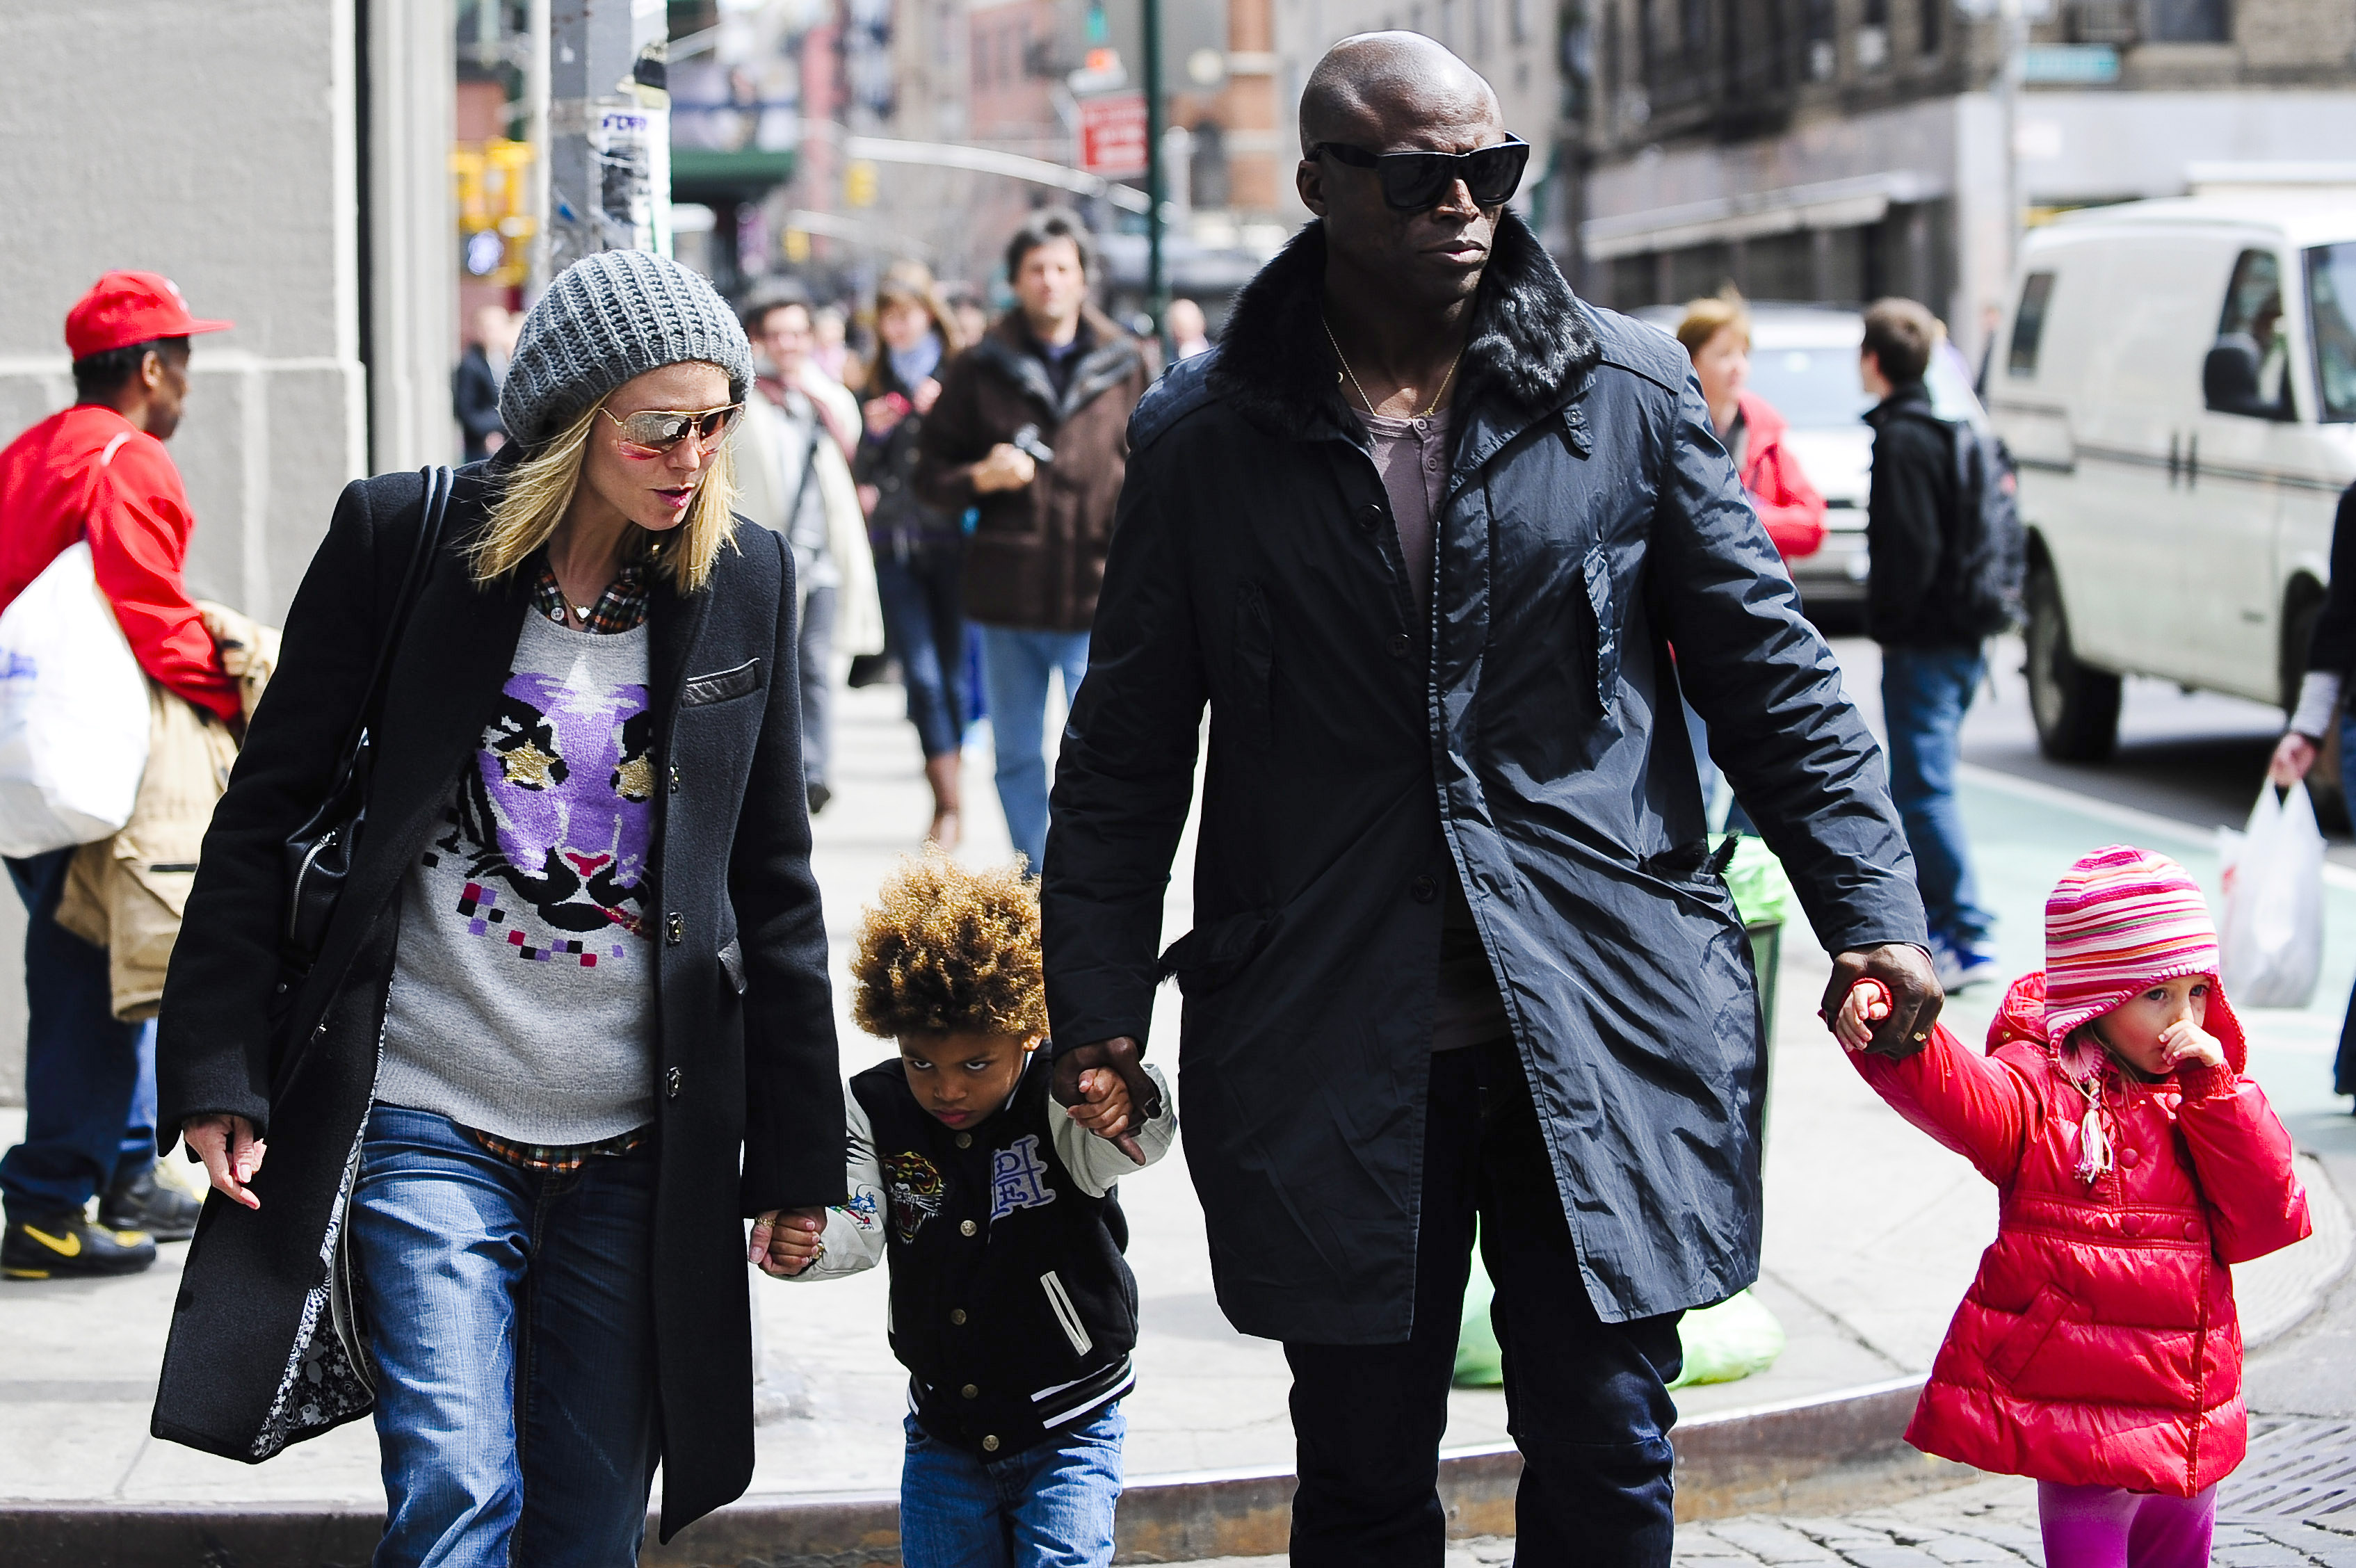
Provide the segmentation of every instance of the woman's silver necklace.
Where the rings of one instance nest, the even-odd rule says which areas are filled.
[[[1321,321],[1341,368],[1341,373],[1337,375],[1337,386],[1345,378],[1357,393],[1369,416],[1376,413],[1376,406],[1355,374],[1330,325],[1321,315]],[[1445,396],[1464,349],[1461,346],[1431,401],[1415,419],[1428,419],[1435,412],[1440,401]]]

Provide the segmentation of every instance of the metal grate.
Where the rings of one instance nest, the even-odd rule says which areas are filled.
[[[2245,1462],[2221,1489],[2219,1514],[2222,1520],[2295,1520],[2343,1534],[2356,1534],[2356,1422],[2319,1419],[2286,1421],[2253,1436]]]

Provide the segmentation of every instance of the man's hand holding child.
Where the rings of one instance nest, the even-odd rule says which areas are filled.
[[[748,1243],[748,1260],[772,1277],[791,1277],[799,1274],[824,1254],[822,1236],[826,1222],[825,1211],[819,1207],[765,1211],[755,1219]]]

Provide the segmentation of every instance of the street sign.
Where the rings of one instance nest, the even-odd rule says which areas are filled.
[[[1081,166],[1085,172],[1108,178],[1133,176],[1147,172],[1147,107],[1143,91],[1128,91],[1084,99],[1079,101]]]

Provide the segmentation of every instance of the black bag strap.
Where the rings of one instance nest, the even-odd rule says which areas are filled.
[[[426,482],[420,526],[393,611],[380,645],[368,691],[344,746],[348,766],[384,699],[393,658],[404,634],[406,623],[433,566],[455,484],[453,472],[447,465],[430,465],[421,470]]]

